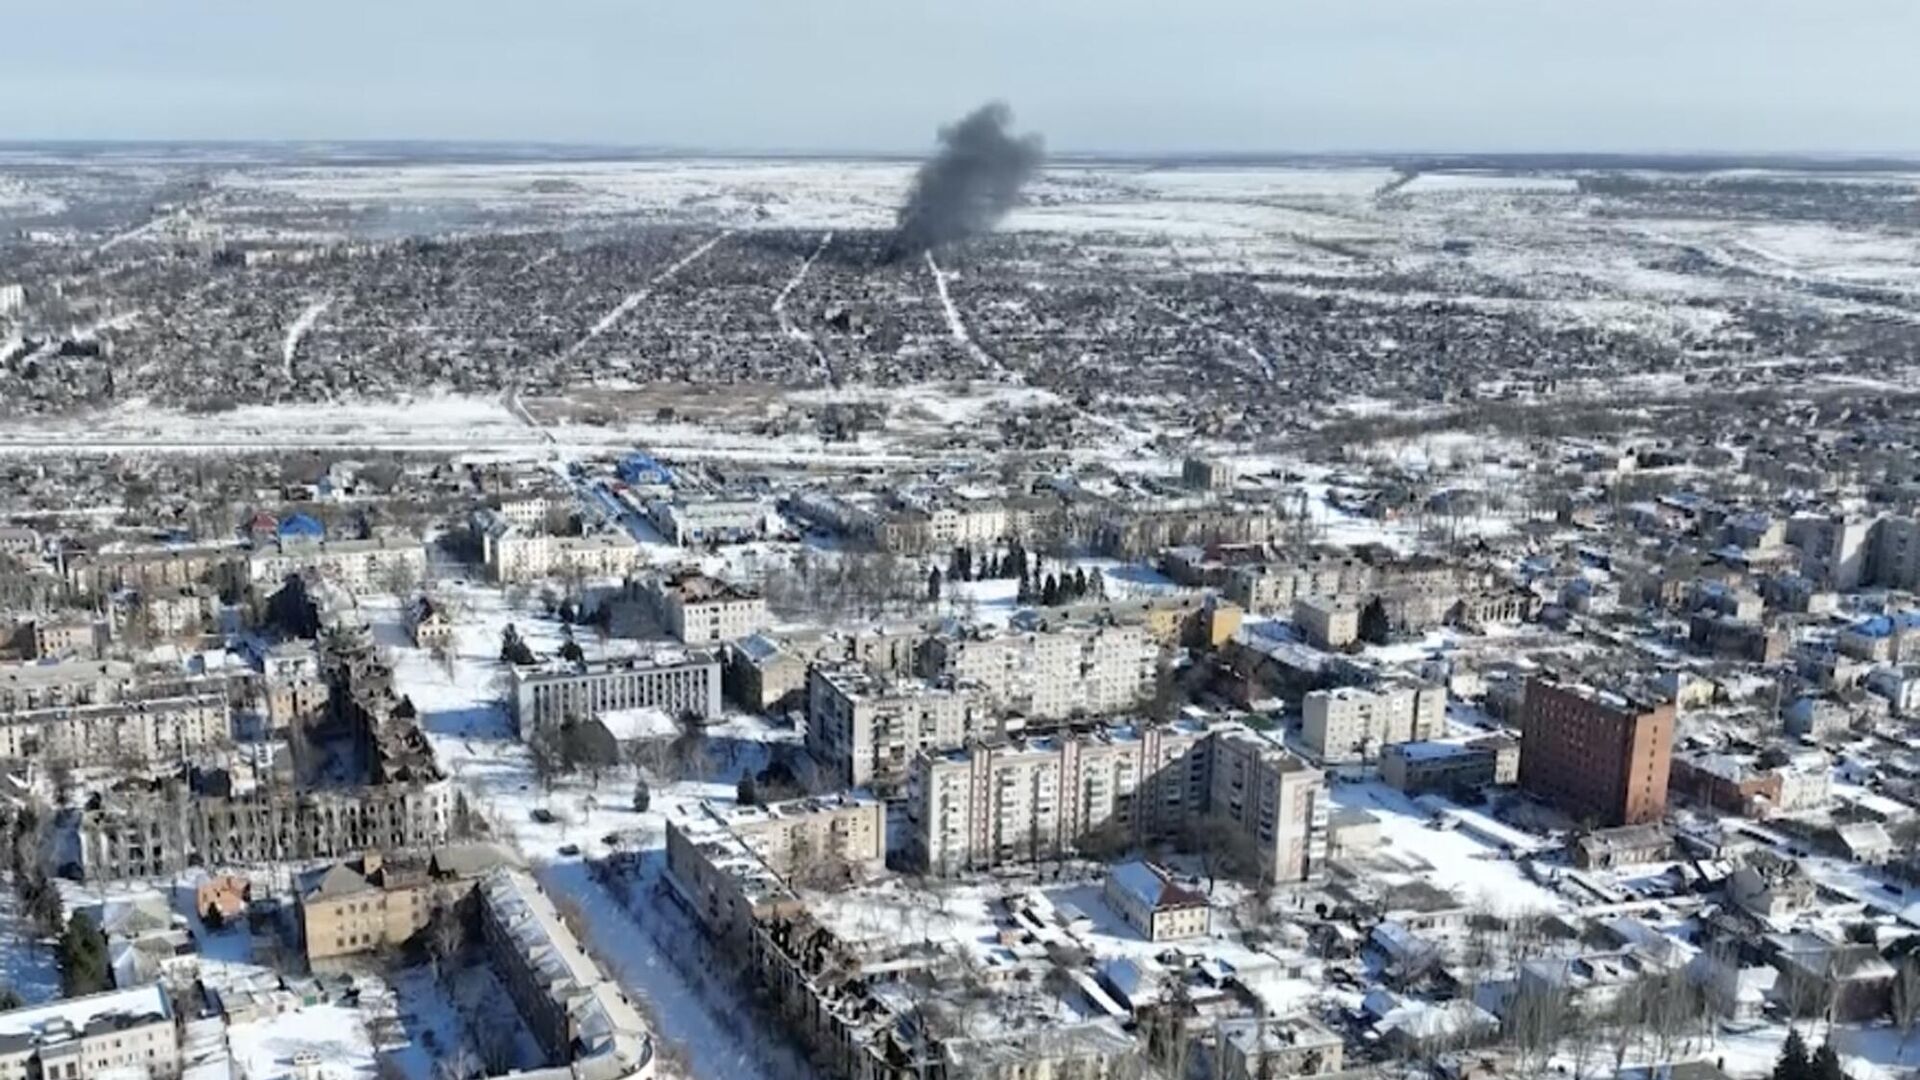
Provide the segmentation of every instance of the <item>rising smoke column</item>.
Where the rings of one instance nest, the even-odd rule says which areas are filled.
[[[919,168],[905,204],[900,208],[892,252],[895,257],[914,255],[990,229],[1014,206],[1022,186],[1037,172],[1043,156],[1043,142],[1036,133],[1015,137],[1006,130],[1013,116],[1006,104],[994,101],[939,131],[940,152]]]

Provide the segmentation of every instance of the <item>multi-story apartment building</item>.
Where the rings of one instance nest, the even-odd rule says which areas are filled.
[[[1608,827],[1657,822],[1664,815],[1673,741],[1674,707],[1622,692],[1603,690],[1537,676],[1527,682],[1522,710],[1520,777],[1521,788],[1558,806],[1570,814]]]
[[[518,869],[496,869],[483,876],[478,888],[481,937],[498,976],[552,1066],[576,1080],[649,1080],[655,1072],[654,1048],[644,1021],[620,988],[589,955],[532,876]]]
[[[1323,774],[1263,736],[1244,728],[1230,728],[1209,737],[1209,790],[1206,798],[1207,816],[1233,822],[1253,843],[1264,879],[1274,881],[1300,881],[1319,876],[1325,865],[1329,808]]]
[[[1303,742],[1323,763],[1345,763],[1375,759],[1386,745],[1439,738],[1445,731],[1446,688],[1442,686],[1412,681],[1390,681],[1369,687],[1352,686],[1309,692],[1303,699]]]
[[[996,706],[1037,718],[1107,715],[1133,709],[1153,691],[1159,649],[1144,626],[1090,621],[1070,621],[1029,630],[1002,631],[973,627],[932,635],[922,647],[921,664],[923,675],[977,684]]]
[[[182,1067],[177,1022],[167,993],[158,983],[133,989],[117,990],[0,1012],[0,1078],[7,1080],[77,1080],[114,1075],[178,1076]]]
[[[125,589],[141,592],[206,583],[217,586],[244,573],[247,551],[236,543],[231,545],[174,546],[73,554],[63,558],[63,572],[72,591],[83,596],[101,595]]]
[[[254,552],[248,559],[248,580],[257,585],[272,586],[295,574],[312,574],[357,596],[390,591],[392,581],[405,580],[416,582],[424,578],[427,567],[426,549],[418,540],[381,537],[361,540],[325,540],[285,539]]]
[[[844,794],[797,799],[761,807],[724,805],[708,801],[678,804],[668,809],[667,844],[669,880],[710,931],[723,938],[743,934],[750,921],[774,911],[800,907],[788,884],[803,877],[825,884],[835,879],[860,880],[882,872],[885,862],[885,806],[876,799]]]
[[[193,751],[226,741],[231,735],[231,710],[224,684],[197,693],[0,713],[0,759],[27,760],[74,765],[180,760]]]
[[[145,795],[115,796],[82,814],[79,826],[81,868],[88,880],[173,877],[190,866],[231,867],[290,861],[348,858],[372,851],[419,851],[447,844],[452,826],[454,793],[447,780],[432,780],[302,792],[270,790],[237,797],[193,794],[175,790]]]
[[[1125,840],[1175,836],[1196,819],[1216,816],[1254,840],[1263,872],[1277,880],[1299,880],[1318,871],[1324,856],[1327,811],[1319,773],[1262,736],[1234,725],[1211,731],[1185,724],[1137,728],[1121,726],[1020,740],[983,740],[959,750],[922,752],[915,760],[908,801],[914,839],[912,858],[934,873],[954,873],[1059,856],[1108,831]]]
[[[72,660],[49,664],[28,663],[0,665],[0,713],[118,701],[137,685],[135,667],[129,663],[114,661],[89,661]]]
[[[695,571],[678,573],[640,586],[664,627],[673,638],[692,644],[716,643],[740,639],[767,629],[771,623],[765,599],[757,589],[728,583]]]
[[[1317,551],[1298,558],[1282,562],[1268,562],[1237,567],[1230,572],[1225,583],[1226,596],[1248,610],[1264,613],[1289,611],[1297,599],[1320,596],[1360,595],[1372,587],[1375,577],[1373,565],[1351,554]]]
[[[826,765],[848,785],[858,787],[903,779],[916,754],[923,750],[951,748],[998,729],[999,722],[978,688],[967,684],[938,685],[921,680],[885,678],[853,663],[816,664],[808,671],[807,747],[816,760]]]
[[[337,863],[315,874],[296,896],[305,952],[310,965],[401,946],[423,931],[440,912],[455,912],[486,872],[516,862],[508,851],[488,845],[469,845],[435,850],[428,858],[389,858],[372,851],[356,860]]]
[[[34,656],[40,659],[69,658],[92,659],[99,657],[109,640],[108,624],[103,620],[83,617],[60,619],[35,619],[31,625]]]
[[[538,522],[511,519],[503,511],[483,510],[472,515],[472,528],[481,541],[482,560],[492,580],[502,583],[532,582],[556,575],[575,574],[592,577],[626,577],[641,564],[639,547],[625,533],[596,533],[580,536],[555,536],[544,531],[544,513]]]
[[[330,683],[321,675],[318,655],[312,645],[297,640],[275,644],[260,655],[259,664],[266,717],[271,730],[281,731],[319,719],[325,713],[331,694]]]
[[[536,669],[517,669],[513,672],[512,715],[523,735],[549,723],[588,719],[608,710],[657,708],[676,715],[689,712],[703,718],[718,717],[723,710],[721,664],[716,654],[707,651],[668,649],[645,656],[603,660],[574,665],[557,665]]]
[[[1838,516],[1827,517],[1805,515],[1793,517],[1788,523],[1785,534],[1786,542],[1799,549],[1801,556],[1801,571],[1806,576],[1839,591],[1851,591],[1860,587],[1868,578],[1873,523],[1868,520]]]

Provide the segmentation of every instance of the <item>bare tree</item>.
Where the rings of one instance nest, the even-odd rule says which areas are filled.
[[[1891,1010],[1894,1023],[1901,1033],[1899,1049],[1902,1053],[1920,1017],[1920,953],[1910,952],[1897,962],[1894,982],[1891,989]]]

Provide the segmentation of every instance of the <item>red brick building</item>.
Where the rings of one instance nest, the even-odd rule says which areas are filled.
[[[1668,786],[1674,723],[1674,707],[1536,677],[1527,683],[1521,719],[1520,785],[1525,791],[1550,802],[1579,820],[1604,827],[1657,822],[1663,817]]]

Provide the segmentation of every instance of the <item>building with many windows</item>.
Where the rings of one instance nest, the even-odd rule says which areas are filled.
[[[480,934],[495,971],[529,1029],[559,1075],[576,1080],[644,1080],[654,1075],[654,1049],[643,1019],[616,982],[606,975],[585,949],[533,877],[522,870],[502,868],[483,876],[478,889]]]
[[[903,780],[916,755],[923,750],[953,748],[1000,729],[1000,722],[977,686],[961,683],[943,684],[878,676],[856,663],[816,664],[808,671],[807,746],[813,756],[850,787]]]
[[[1399,743],[1437,738],[1445,733],[1446,688],[1442,686],[1405,680],[1385,682],[1375,686],[1349,686],[1306,693],[1303,702],[1303,742],[1324,763],[1344,763],[1377,759],[1383,748]]]
[[[523,734],[549,723],[588,719],[610,710],[657,708],[674,715],[689,712],[701,718],[717,717],[723,712],[721,663],[715,654],[701,650],[668,649],[646,656],[602,660],[578,664],[557,664],[535,669],[515,669],[510,711]]]
[[[77,1080],[114,1075],[178,1076],[181,1064],[177,1021],[167,994],[159,984],[112,991],[0,1012],[0,1076],[12,1080]]]
[[[932,873],[952,874],[1056,857],[1090,846],[1178,836],[1203,819],[1251,838],[1264,876],[1290,882],[1317,874],[1324,861],[1328,813],[1322,774],[1265,737],[1235,724],[1210,729],[1191,724],[1135,726],[1120,725],[1021,739],[981,739],[961,749],[921,752],[915,760],[907,800],[912,839],[910,858]]]
[[[1524,791],[1554,803],[1574,817],[1611,827],[1660,821],[1665,809],[1673,741],[1674,707],[1629,693],[1604,690],[1538,676],[1527,682],[1522,710],[1519,779]]]

